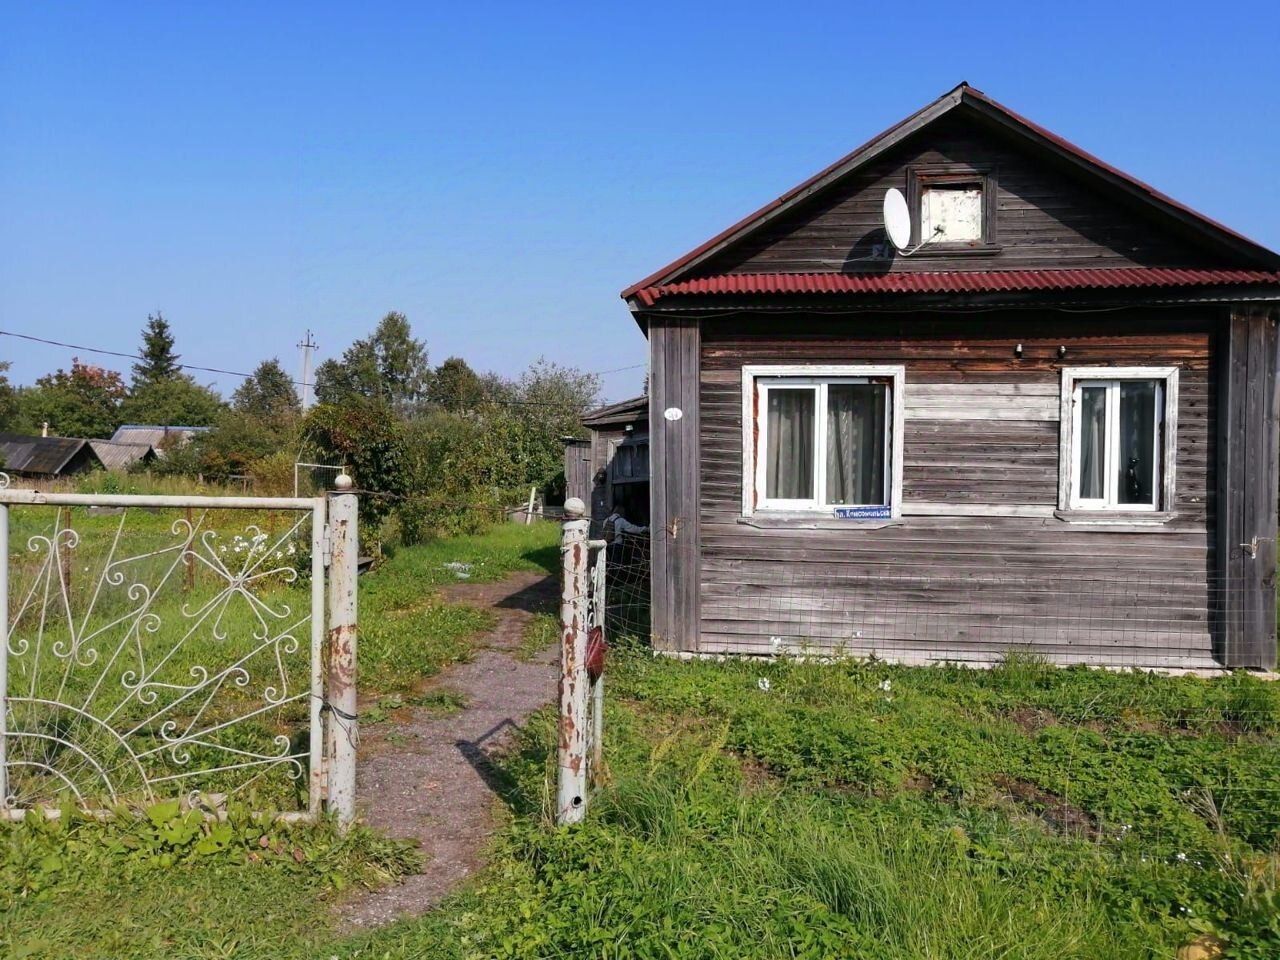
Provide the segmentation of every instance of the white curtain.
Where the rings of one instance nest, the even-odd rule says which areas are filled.
[[[814,496],[813,462],[814,458],[814,430],[816,411],[816,392],[808,389],[775,389],[769,389],[767,407],[766,496],[771,499],[808,499]]]
[[[827,411],[827,499],[831,504],[860,505],[886,503],[884,486],[886,438],[885,433],[885,409],[888,392],[884,384],[833,384],[828,388]]]
[[[1085,499],[1103,499],[1105,494],[1106,402],[1107,387],[1103,386],[1081,387],[1080,484],[1080,498]]]

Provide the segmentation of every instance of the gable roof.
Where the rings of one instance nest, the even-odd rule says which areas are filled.
[[[31,436],[5,433],[0,433],[0,453],[3,457],[4,466],[0,469],[26,474],[59,475],[82,451],[97,462],[98,458],[86,440],[77,438]]]
[[[154,447],[148,443],[123,442],[111,440],[90,439],[89,445],[107,470],[118,469],[127,469],[136,463],[158,455]]]
[[[685,280],[696,266],[747,237],[788,211],[881,156],[885,152],[936,121],[958,111],[967,111],[988,121],[1033,149],[1054,156],[1084,177],[1121,194],[1192,233],[1206,245],[1229,254],[1244,268],[1268,271],[1280,270],[1280,255],[1158,191],[1011,110],[964,82],[844,157],[679,258],[621,292],[628,301],[641,293]]]

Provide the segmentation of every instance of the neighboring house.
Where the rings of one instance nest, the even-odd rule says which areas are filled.
[[[89,441],[77,438],[47,437],[0,433],[0,471],[12,475],[36,478],[58,477],[72,475],[103,466],[102,462],[94,451]]]
[[[148,464],[154,461],[159,454],[155,448],[147,443],[134,443],[111,440],[89,440],[90,445],[104,467],[109,470],[127,471],[137,463]]]
[[[162,456],[164,451],[175,445],[187,442],[196,434],[208,431],[208,427],[145,425],[126,424],[119,426],[111,438],[113,442],[133,444],[144,444],[152,448],[157,454]]]
[[[585,415],[582,422],[591,435],[587,440],[566,439],[565,459],[566,497],[577,497],[591,505],[591,519],[601,522],[617,507],[630,521],[647,525],[649,514],[649,403],[647,395],[599,408]]]
[[[921,661],[991,662],[1027,647],[1057,662],[1176,667],[1276,666],[1277,317],[1280,256],[1147,187],[963,84],[804,183],[622,293],[649,340],[653,550],[653,631],[656,646],[673,652],[765,654],[792,647]],[[904,192],[913,233],[905,255],[887,241],[881,203],[890,187]]]

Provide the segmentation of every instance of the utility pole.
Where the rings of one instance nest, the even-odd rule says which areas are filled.
[[[301,410],[305,413],[311,405],[312,401],[312,353],[318,346],[312,339],[312,333],[308,328],[304,341],[297,345],[302,352],[301,381]]]

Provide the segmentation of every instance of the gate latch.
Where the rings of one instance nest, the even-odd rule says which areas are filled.
[[[332,549],[332,544],[331,527],[327,522],[322,529],[321,546],[323,565],[327,568],[331,565]]]
[[[1270,537],[1265,538],[1261,538],[1255,535],[1249,542],[1240,544],[1241,547],[1250,559],[1256,559],[1258,554],[1258,548],[1260,540],[1270,540]]]

